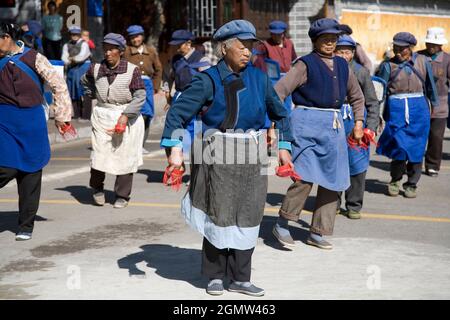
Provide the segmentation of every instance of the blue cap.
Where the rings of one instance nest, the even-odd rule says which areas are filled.
[[[339,27],[339,23],[334,19],[327,18],[324,18],[317,20],[312,23],[308,32],[308,36],[312,39],[316,39],[318,37],[323,34],[340,34],[343,32],[342,31]]]
[[[232,38],[237,38],[241,40],[257,40],[256,35],[256,30],[252,23],[246,20],[233,20],[223,25],[218,29],[214,32],[213,39],[219,41],[223,41]]]
[[[140,34],[144,34],[144,30],[142,26],[138,25],[132,25],[127,28],[128,37],[129,36],[131,36]]]
[[[270,33],[276,34],[280,34],[286,31],[288,27],[288,25],[284,22],[283,21],[275,20],[276,21],[272,21],[269,25],[269,29]]]
[[[171,45],[178,45],[190,40],[192,40],[191,41],[195,39],[195,37],[192,33],[187,30],[181,29],[182,30],[177,30],[172,33],[172,38],[170,42],[168,43]]]
[[[35,36],[37,36],[43,31],[43,27],[42,26],[38,21],[34,20],[30,20],[26,23],[28,27],[30,32]]]
[[[417,43],[415,36],[408,32],[398,32],[393,38],[393,43],[394,45],[403,46],[408,46],[413,45],[414,47]]]
[[[121,49],[125,49],[126,44],[126,40],[125,39],[122,35],[114,33],[108,33],[108,34],[104,36],[103,43],[111,44],[117,46]]]
[[[81,28],[75,25],[72,26],[68,28],[70,34],[81,34]]]
[[[349,35],[345,34],[341,35],[340,35],[338,39],[336,47],[337,46],[348,46],[356,48],[356,43]]]

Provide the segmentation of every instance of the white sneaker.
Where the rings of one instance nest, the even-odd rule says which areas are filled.
[[[23,241],[30,240],[32,237],[32,233],[24,232],[20,232],[16,235],[15,240],[18,241]]]
[[[142,153],[143,155],[150,154],[150,151],[149,151],[144,148],[142,148]]]
[[[93,193],[93,199],[96,205],[101,206],[103,206],[105,203],[105,195],[103,191],[94,190]]]
[[[113,207],[119,209],[124,208],[128,205],[128,201],[122,198],[117,198],[117,200],[115,202]]]

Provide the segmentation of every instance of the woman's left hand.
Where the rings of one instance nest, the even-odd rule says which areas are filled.
[[[279,162],[280,165],[284,165],[288,164],[293,168],[294,166],[292,162],[292,158],[290,153],[289,151],[284,149],[280,149],[278,154]]]
[[[364,133],[363,128],[363,121],[359,120],[355,122],[355,125],[353,129],[352,134],[353,137],[360,146]]]
[[[120,127],[126,127],[126,126],[128,123],[128,118],[126,115],[122,114],[119,118],[117,122],[116,127],[107,130],[108,134],[112,135],[115,134],[123,134],[124,131],[120,132],[115,128]]]

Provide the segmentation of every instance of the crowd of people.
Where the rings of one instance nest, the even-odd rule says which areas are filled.
[[[252,23],[245,20],[232,20],[219,28],[201,50],[194,46],[195,36],[187,30],[175,30],[169,43],[177,48],[171,63],[172,90],[166,90],[168,105],[161,145],[168,157],[167,178],[186,171],[185,153],[191,153],[189,188],[182,201],[182,215],[189,225],[203,235],[202,256],[202,274],[210,279],[205,291],[212,295],[222,295],[226,276],[232,280],[227,290],[257,296],[264,296],[264,290],[251,283],[251,262],[263,216],[269,177],[261,173],[266,165],[268,145],[277,147],[280,168],[286,168],[293,181],[287,191],[273,229],[274,236],[283,246],[296,246],[289,229],[289,221],[297,221],[314,184],[318,185],[308,244],[323,249],[332,249],[332,244],[324,237],[332,235],[337,213],[352,219],[361,219],[366,174],[369,167],[371,143],[380,135],[376,152],[391,159],[390,181],[387,191],[390,196],[398,196],[403,186],[405,198],[416,198],[424,160],[427,175],[436,177],[439,173],[444,132],[447,124],[450,75],[450,56],[441,49],[447,42],[443,28],[429,28],[426,37],[426,50],[413,52],[418,40],[409,32],[399,32],[393,36],[393,57],[383,61],[372,76],[372,63],[361,46],[351,37],[352,29],[333,19],[324,18],[313,22],[308,33],[314,49],[308,55],[297,57],[293,43],[287,36],[288,25],[282,21],[274,21],[269,25],[270,39],[260,42]],[[43,19],[44,40],[40,45],[35,41],[24,41],[24,35],[37,33],[31,22],[26,31],[6,22],[0,25],[0,148],[0,188],[15,178],[18,182],[19,198],[19,229],[16,240],[30,240],[39,203],[42,169],[50,159],[45,116],[42,106],[42,83],[49,83],[53,94],[56,126],[62,134],[72,118],[89,118],[92,125],[92,147],[90,181],[94,204],[105,205],[104,182],[106,173],[116,175],[114,208],[126,208],[131,196],[133,175],[143,163],[144,145],[154,113],[154,95],[161,92],[163,67],[154,48],[145,44],[144,28],[139,25],[128,26],[126,37],[115,33],[108,33],[103,40],[104,59],[99,62],[90,61],[90,51],[94,45],[77,25],[70,28],[70,41],[61,47],[61,19],[56,13],[56,6],[51,1],[48,6],[50,14]],[[48,60],[61,59],[66,67],[66,80],[56,72]],[[83,102],[85,98],[97,101],[89,115],[84,113]],[[200,137],[200,156],[195,150],[194,141]],[[381,83],[381,94],[375,87]],[[405,173],[408,181],[401,184]]]

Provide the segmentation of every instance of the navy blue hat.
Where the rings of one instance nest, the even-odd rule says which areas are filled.
[[[408,32],[398,32],[393,38],[393,43],[394,45],[403,46],[408,46],[413,45],[414,47],[417,43],[415,36]]]
[[[177,30],[172,33],[172,40],[168,43],[171,45],[178,45],[188,41],[191,40],[191,41],[195,39],[195,37],[192,33],[187,30],[180,29],[182,30]]]
[[[131,36],[140,34],[144,34],[144,30],[142,26],[138,25],[132,25],[127,28],[128,37],[129,36]]]
[[[313,40],[323,34],[340,34],[343,32],[342,31],[339,27],[339,23],[334,19],[327,18],[324,18],[317,20],[312,23],[308,32],[308,36]]]
[[[74,25],[68,28],[70,34],[81,34],[81,28],[77,26]]]
[[[345,34],[344,35],[340,35],[338,39],[336,47],[337,46],[348,46],[356,48],[356,43],[349,35]]]
[[[283,21],[275,20],[276,21],[272,21],[269,25],[269,29],[270,33],[276,34],[280,34],[286,31],[288,27],[288,25],[284,22]]]
[[[126,40],[125,39],[122,35],[114,33],[109,33],[104,37],[103,42],[104,43],[110,44],[118,46],[121,50],[125,49],[126,44]]]
[[[256,30],[252,23],[246,20],[233,20],[223,25],[218,29],[216,31],[213,36],[213,40],[222,41],[232,38],[237,38],[241,40],[257,40],[256,35]]]

